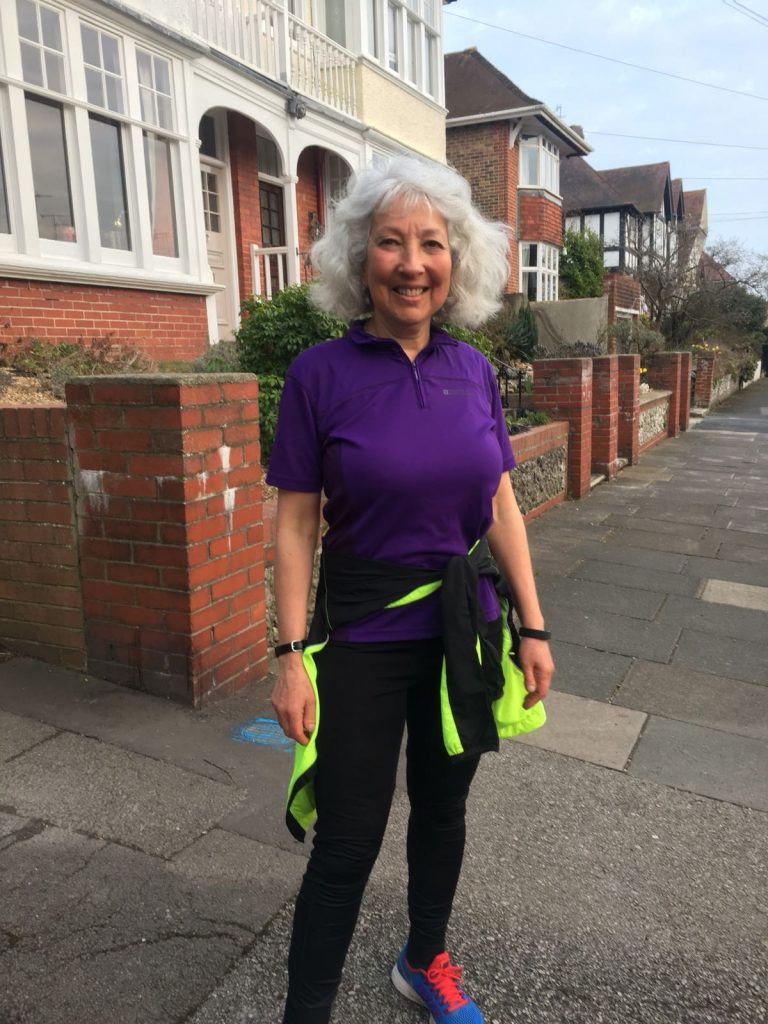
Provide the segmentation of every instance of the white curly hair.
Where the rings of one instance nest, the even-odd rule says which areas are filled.
[[[375,212],[387,208],[396,198],[405,197],[416,202],[426,200],[446,221],[452,260],[451,283],[447,299],[436,318],[473,329],[488,319],[501,305],[501,294],[508,280],[508,229],[504,223],[487,221],[473,205],[469,183],[450,167],[414,157],[395,157],[384,163],[368,166],[350,179],[346,193],[336,204],[332,224],[327,232],[312,248],[312,261],[320,276],[311,288],[312,302],[323,310],[349,321],[371,313],[368,297],[362,281],[372,218]]]

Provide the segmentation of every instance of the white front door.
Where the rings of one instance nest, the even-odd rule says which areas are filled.
[[[236,326],[232,312],[233,302],[232,276],[229,255],[231,251],[226,210],[224,184],[226,169],[217,163],[213,163],[201,158],[201,182],[208,260],[213,276],[214,282],[223,286],[223,290],[216,293],[216,303],[219,340],[231,340],[232,332]]]

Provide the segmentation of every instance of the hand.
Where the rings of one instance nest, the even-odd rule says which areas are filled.
[[[549,690],[551,678],[555,669],[548,642],[525,637],[520,639],[519,658],[520,665],[524,675],[525,686],[528,694],[523,703],[524,708],[530,708],[546,696]]]
[[[304,667],[300,653],[283,655],[279,662],[278,678],[271,695],[271,701],[284,734],[302,745],[306,745],[315,727],[315,699],[313,689]]]

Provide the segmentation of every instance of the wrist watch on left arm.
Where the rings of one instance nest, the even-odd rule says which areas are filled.
[[[279,644],[274,647],[274,656],[278,658],[288,653],[299,652],[303,651],[307,645],[306,641],[302,639],[303,640],[295,640],[287,643]]]
[[[536,629],[520,626],[518,629],[519,636],[522,638],[529,638],[546,641],[550,640],[552,635],[550,631],[543,629]]]

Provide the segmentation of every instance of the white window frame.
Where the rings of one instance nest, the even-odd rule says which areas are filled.
[[[520,291],[528,298],[527,279],[528,275],[535,275],[536,281],[536,298],[528,301],[558,301],[559,291],[559,270],[560,248],[549,243],[533,240],[527,240],[519,242]],[[532,245],[537,246],[536,264],[524,263],[525,248]]]
[[[560,198],[560,175],[559,171],[560,157],[560,152],[557,146],[544,136],[525,133],[520,137],[520,167],[523,168],[523,150],[536,150],[537,156],[536,164],[537,168],[536,182],[523,182],[521,173],[519,187],[543,190]]]
[[[191,273],[189,235],[193,227],[186,212],[191,185],[181,153],[195,143],[174,127],[184,121],[184,77],[180,58],[89,13],[80,13],[49,0],[35,0],[60,15],[66,94],[23,82],[16,2],[0,4],[0,125],[11,234],[0,234],[0,249],[10,257],[5,266],[29,265],[29,260],[50,268],[65,264],[67,273],[102,276],[103,271],[113,271],[115,281],[156,274],[156,280],[178,281]],[[26,95],[56,104],[62,109],[76,240],[72,243],[39,237],[33,181],[25,168],[32,168],[26,111]],[[119,125],[130,231],[131,250],[112,249],[101,245],[90,133],[90,113]],[[177,257],[154,255],[143,147],[144,129],[167,139],[170,144],[177,246]],[[117,40],[121,64],[123,114],[88,100],[81,32],[82,25]],[[141,120],[136,48],[169,62],[174,130],[167,130]]]
[[[364,50],[368,56],[391,74],[436,102],[442,102],[441,88],[442,78],[439,69],[442,57],[441,18],[441,4],[436,0],[384,0],[382,19],[376,22],[376,40],[378,44],[379,56],[370,52],[367,26],[363,43]],[[373,15],[370,2],[366,7],[366,27]],[[390,55],[395,55],[397,67],[390,66]],[[430,47],[435,59],[430,61]],[[431,10],[432,20],[428,17]]]

